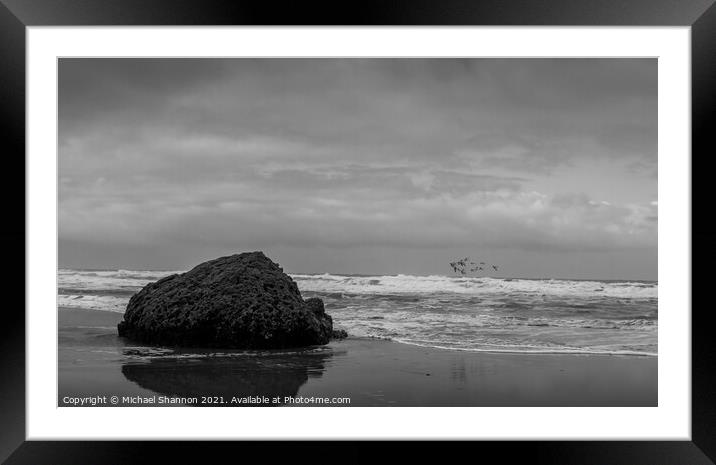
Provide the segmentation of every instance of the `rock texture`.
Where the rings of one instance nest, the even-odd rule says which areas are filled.
[[[118,325],[118,335],[146,343],[177,346],[198,346],[248,349],[297,347],[326,344],[334,334],[331,316],[325,313],[323,302],[317,298],[303,299],[296,284],[280,267],[261,252],[251,252],[219,258],[201,264],[186,273],[171,275],[146,286],[131,298],[122,322]],[[345,336],[338,330],[336,337]]]

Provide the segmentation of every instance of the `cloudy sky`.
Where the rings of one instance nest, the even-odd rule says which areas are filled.
[[[61,59],[59,67],[59,258],[61,267],[160,269],[186,269],[203,260],[241,251],[262,250],[290,272],[447,274],[449,261],[464,255],[502,265],[501,276],[631,279],[657,279],[657,61],[652,59]]]

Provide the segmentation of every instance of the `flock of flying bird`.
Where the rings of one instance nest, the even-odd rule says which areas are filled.
[[[489,266],[484,262],[475,262],[471,261],[469,257],[465,257],[465,258],[449,263],[455,273],[459,273],[464,275],[468,272],[481,271]],[[496,271],[498,271],[498,266],[493,264],[494,265],[489,265]]]

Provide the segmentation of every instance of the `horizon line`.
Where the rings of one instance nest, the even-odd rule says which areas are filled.
[[[344,273],[322,272],[307,273],[303,272],[288,271],[284,270],[284,273],[291,275],[308,275],[315,276],[326,275],[354,277],[398,276],[400,275],[420,277],[439,276],[449,278],[480,278],[503,279],[544,280],[598,281],[604,282],[615,281],[648,282],[658,283],[658,279],[630,278],[583,278],[559,276],[545,276],[537,277],[533,276],[527,277],[523,276],[467,275],[429,274],[418,274],[404,273],[386,274]],[[185,273],[192,269],[179,270],[175,269],[155,269],[139,268],[135,269],[127,268],[80,268],[64,267],[58,266],[58,271],[64,270],[73,271],[118,271],[159,272],[166,272]]]

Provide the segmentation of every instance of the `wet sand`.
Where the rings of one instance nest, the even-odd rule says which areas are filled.
[[[285,398],[350,398],[351,406],[657,406],[657,358],[644,356],[525,354],[474,352],[419,347],[381,340],[350,338],[314,348],[271,351],[222,351],[218,350],[155,348],[138,345],[117,336],[116,325],[123,316],[119,313],[59,308],[59,406],[72,406],[63,398],[120,397],[119,406],[175,406],[170,403],[159,404],[162,398],[185,399],[212,397],[223,400],[222,406],[271,405],[265,398],[280,398],[283,406]],[[324,404],[304,403],[291,405],[311,406]]]

